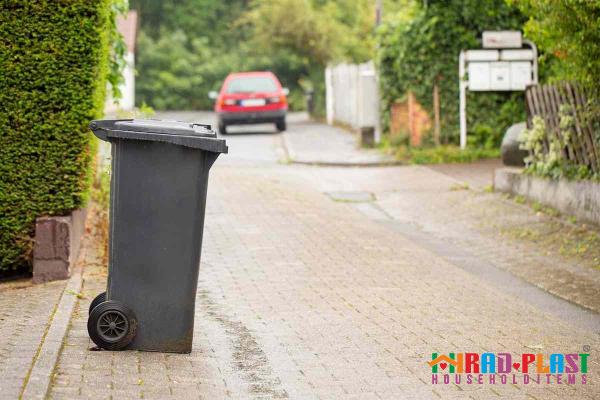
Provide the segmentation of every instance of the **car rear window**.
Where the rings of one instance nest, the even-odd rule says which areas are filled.
[[[228,82],[227,93],[231,94],[236,93],[267,92],[273,92],[278,90],[278,86],[272,78],[266,77],[255,76],[253,77],[244,77],[234,78]]]

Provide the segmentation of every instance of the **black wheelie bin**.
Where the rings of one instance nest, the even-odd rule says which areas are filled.
[[[108,282],[106,292],[97,296],[90,305],[88,321],[88,333],[95,344],[102,349],[113,350],[129,349],[178,353],[190,353],[192,347],[196,291],[200,260],[209,170],[221,152],[227,153],[226,141],[217,138],[209,125],[157,120],[98,120],[90,123],[90,128],[99,139],[110,142],[112,149]]]

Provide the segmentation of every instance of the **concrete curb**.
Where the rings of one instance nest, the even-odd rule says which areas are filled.
[[[564,179],[554,180],[538,177],[523,173],[523,169],[515,168],[503,168],[495,170],[494,187],[497,191],[523,196],[556,209],[564,214],[573,215],[582,220],[596,224],[600,224],[600,184],[592,181],[569,181]]]
[[[384,167],[406,165],[405,163],[397,160],[366,162],[348,162],[336,161],[310,160],[298,160],[295,152],[289,143],[284,132],[281,136],[281,145],[286,158],[285,162],[293,164],[323,167]]]
[[[83,282],[82,275],[83,270],[82,261],[85,256],[85,250],[83,247],[79,253],[79,261],[67,283],[58,303],[52,315],[46,331],[39,346],[38,350],[32,364],[30,372],[25,380],[20,398],[23,399],[43,399],[47,396],[53,377],[55,366],[59,358],[70,322],[73,311],[78,300],[77,294],[81,292]]]

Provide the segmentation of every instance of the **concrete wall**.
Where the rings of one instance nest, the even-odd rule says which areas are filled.
[[[523,174],[521,168],[504,168],[496,170],[494,182],[495,190],[522,196],[554,208],[568,215],[573,215],[582,220],[600,225],[600,183],[585,181],[552,180]]]
[[[328,67],[325,72],[327,121],[331,124],[338,122],[356,129],[370,127],[375,129],[375,139],[378,143],[380,138],[379,93],[376,72],[373,62],[368,62],[363,64],[339,64],[335,66]]]

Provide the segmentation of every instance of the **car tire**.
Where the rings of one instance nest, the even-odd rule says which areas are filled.
[[[227,133],[227,129],[225,124],[221,123],[218,126],[219,133],[222,135],[226,135]]]
[[[287,126],[285,118],[283,118],[275,123],[276,127],[276,129],[280,132],[282,132],[286,130],[287,128]]]

